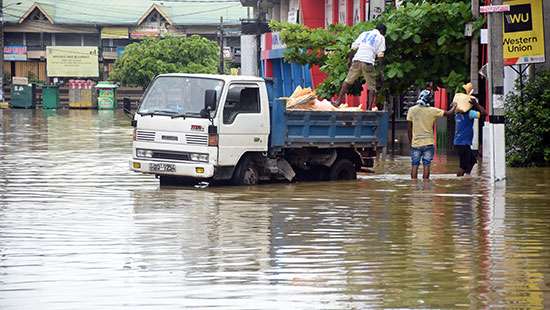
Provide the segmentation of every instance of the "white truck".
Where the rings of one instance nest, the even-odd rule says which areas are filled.
[[[372,166],[377,150],[386,144],[388,117],[387,112],[287,111],[284,103],[271,98],[272,86],[260,77],[195,74],[163,74],[155,78],[146,91],[132,122],[134,130],[133,155],[129,165],[133,171],[157,175],[161,184],[180,183],[195,183],[199,181],[228,181],[237,185],[250,185],[269,180],[284,180],[291,181],[295,179],[322,180],[355,179],[359,170],[365,166]]]

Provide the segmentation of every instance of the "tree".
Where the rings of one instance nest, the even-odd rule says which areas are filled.
[[[550,164],[550,87],[550,71],[541,71],[536,74],[535,78],[527,83],[523,90],[523,96],[519,92],[516,84],[516,92],[513,92],[508,95],[505,102],[506,122],[506,153],[508,163],[512,166],[525,166]]]
[[[327,79],[318,87],[317,94],[328,99],[338,92],[347,72],[347,57],[352,42],[361,32],[373,29],[376,23],[383,23],[387,26],[386,43],[387,49],[384,61],[385,65],[384,72],[385,81],[383,91],[393,94],[399,94],[413,85],[422,86],[428,81],[454,89],[466,82],[468,75],[468,45],[469,39],[464,36],[465,23],[472,21],[469,2],[453,1],[421,2],[409,1],[398,9],[392,8],[387,11],[374,22],[365,22],[352,26],[332,25],[327,29],[310,29],[303,26],[276,22],[269,23],[273,30],[281,32],[281,38],[287,44],[286,61],[319,65],[322,71],[328,74]],[[349,91],[353,94],[359,94],[360,88],[356,86]],[[475,22],[476,29],[480,27],[483,20]]]
[[[115,61],[114,69],[111,73],[109,79],[120,82],[125,85],[146,87],[149,83],[156,75],[166,73],[217,73],[218,63],[219,48],[217,44],[205,38],[198,36],[184,37],[171,37],[160,39],[153,39],[149,38],[137,43],[133,43],[127,46],[122,56]]]

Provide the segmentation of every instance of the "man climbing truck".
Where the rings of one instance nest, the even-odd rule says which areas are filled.
[[[129,163],[133,171],[157,175],[162,185],[176,179],[188,182],[225,180],[237,185],[251,185],[259,182],[279,179],[291,181],[296,178],[324,180],[355,179],[358,171],[363,167],[372,166],[377,150],[386,144],[388,120],[387,112],[371,112],[286,110],[284,102],[270,98],[271,89],[261,77],[194,74],[165,74],[157,77],[146,91],[133,121],[134,129],[133,157]]]

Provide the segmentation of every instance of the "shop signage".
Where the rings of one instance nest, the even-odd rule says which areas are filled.
[[[503,14],[503,45],[504,61],[506,65],[524,64],[531,63],[540,63],[545,61],[545,51],[544,32],[542,8],[542,1],[538,0],[514,0],[505,2],[511,9]]]
[[[12,45],[14,46],[9,45],[11,46],[5,46],[4,49],[4,60],[7,61],[26,61],[27,59],[27,47],[25,46],[20,46]]]
[[[47,68],[47,75],[50,77],[99,77],[98,47],[61,46],[50,46],[46,48]]]
[[[142,25],[137,27],[133,29],[130,33],[130,37],[133,39],[142,39],[148,37],[159,37],[161,33],[161,29],[158,24],[144,24]]]
[[[370,0],[368,4],[369,10],[369,14],[366,16],[369,16],[369,20],[373,20],[375,19],[383,13],[385,9],[385,1],[383,0]]]
[[[508,5],[490,5],[488,6],[481,6],[480,9],[480,13],[492,13],[507,12],[510,10],[510,6]]]
[[[103,27],[101,30],[101,38],[104,39],[128,39],[129,35],[129,32],[128,27]]]

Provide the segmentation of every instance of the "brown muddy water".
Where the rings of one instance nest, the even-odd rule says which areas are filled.
[[[457,163],[455,156],[440,156],[435,163],[431,182],[413,182],[408,179],[409,158],[399,157],[378,164],[375,174],[363,175],[359,181],[332,183],[270,184],[254,187],[160,188],[154,177],[135,174],[128,170],[132,129],[126,116],[114,111],[60,111],[0,110],[0,309],[180,309],[184,308],[259,309],[476,308],[550,309],[550,169],[509,169],[507,183],[493,188],[477,171],[473,177],[458,179],[452,175]]]

